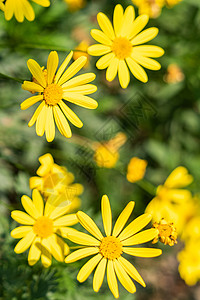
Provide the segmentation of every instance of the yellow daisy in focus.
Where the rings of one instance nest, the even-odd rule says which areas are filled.
[[[93,236],[77,231],[68,234],[67,238],[78,244],[83,245],[83,247],[67,256],[65,260],[66,263],[71,263],[89,256],[94,255],[80,270],[77,276],[77,280],[80,282],[84,282],[96,267],[93,279],[93,288],[95,292],[98,292],[102,284],[104,277],[106,271],[108,285],[115,298],[119,297],[118,285],[116,276],[117,276],[122,285],[131,293],[135,293],[136,289],[131,277],[145,287],[145,283],[140,275],[133,265],[121,255],[124,253],[138,257],[155,257],[161,255],[162,251],[159,249],[134,247],[130,247],[152,240],[158,233],[157,229],[149,229],[139,232],[143,228],[151,221],[151,215],[147,214],[143,214],[134,220],[124,229],[123,229],[134,208],[134,201],[129,202],[118,218],[112,231],[112,216],[111,209],[108,197],[105,194],[102,198],[101,206],[104,229],[106,236],[104,237],[95,223],[88,215],[81,211],[77,212],[77,217],[82,226],[93,235]]]
[[[41,102],[28,124],[29,127],[33,126],[36,121],[36,132],[38,136],[43,136],[45,131],[47,141],[50,142],[55,138],[55,126],[54,119],[61,134],[68,138],[72,137],[72,133],[69,125],[67,119],[75,126],[79,128],[83,126],[82,122],[70,108],[65,104],[64,100],[89,109],[95,109],[98,105],[97,101],[85,95],[93,93],[97,90],[96,86],[89,83],[95,79],[96,75],[93,73],[87,73],[71,78],[87,63],[87,58],[83,56],[79,58],[74,62],[65,70],[73,55],[72,50],[61,65],[57,71],[59,60],[58,55],[56,51],[52,51],[48,56],[47,65],[47,69],[43,71],[39,65],[35,60],[31,59],[28,60],[27,64],[35,82],[24,81],[22,88],[31,92],[36,92],[39,94],[26,99],[21,105],[21,109],[24,110],[36,103]]]
[[[18,254],[24,252],[30,247],[28,258],[29,265],[34,265],[40,258],[44,267],[50,267],[52,260],[52,256],[59,261],[63,261],[65,255],[69,254],[69,247],[60,237],[63,231],[65,233],[75,230],[66,226],[72,226],[78,222],[77,218],[75,214],[67,214],[71,205],[69,201],[60,201],[59,197],[55,198],[54,202],[47,201],[44,207],[44,202],[38,190],[34,189],[32,195],[33,201],[27,196],[22,196],[21,201],[26,213],[18,210],[12,211],[11,216],[14,220],[26,226],[20,226],[11,231],[12,238],[21,239],[17,244],[13,250]]]
[[[59,195],[68,200],[71,201],[70,210],[74,210],[80,207],[80,200],[79,196],[83,193],[83,186],[77,183],[73,183],[74,179],[74,175],[65,168],[54,163],[54,158],[48,153],[39,157],[39,161],[41,165],[36,172],[38,176],[34,176],[30,178],[29,183],[31,189],[38,189],[46,199],[51,196],[54,200],[54,197]]]
[[[105,14],[101,13],[98,13],[97,18],[99,25],[102,30],[103,31],[94,29],[90,31],[92,36],[99,44],[92,45],[88,48],[88,52],[90,55],[99,56],[104,55],[97,61],[96,65],[98,69],[103,69],[107,68],[106,75],[106,79],[109,81],[113,81],[118,72],[119,81],[122,88],[126,88],[130,81],[129,69],[137,79],[143,82],[147,82],[148,78],[146,73],[142,67],[152,70],[159,70],[161,67],[160,63],[149,57],[159,57],[164,54],[164,50],[157,46],[145,45],[141,45],[151,40],[156,37],[158,33],[158,29],[153,27],[142,31],[148,22],[149,18],[148,15],[141,15],[134,20],[135,14],[133,6],[128,6],[124,12],[122,7],[119,3],[114,9],[113,22],[113,26]]]
[[[11,18],[12,20],[13,14],[18,22],[23,22],[25,17],[28,21],[33,21],[35,18],[35,14],[33,9],[31,5],[29,0],[6,0],[5,3],[5,8],[4,10],[5,18],[8,22]],[[50,6],[50,1],[48,0],[31,0],[34,2],[44,7],[46,7]]]
[[[137,157],[133,157],[130,161],[128,165],[127,171],[127,175],[126,176],[128,181],[133,183],[139,181],[144,178],[144,177],[146,170],[147,164],[148,164],[146,160],[141,159]]]

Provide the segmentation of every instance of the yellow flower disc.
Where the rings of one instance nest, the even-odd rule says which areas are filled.
[[[132,45],[130,41],[126,38],[120,37],[115,39],[112,46],[112,50],[115,54],[118,59],[124,59],[130,56],[132,49]]]
[[[44,216],[38,218],[33,226],[33,230],[35,234],[42,238],[46,238],[51,235],[53,234],[53,221],[50,219]]]
[[[45,88],[43,96],[44,96],[44,100],[46,101],[46,104],[51,105],[55,105],[59,103],[62,98],[63,94],[63,90],[62,87],[56,84],[51,84]]]
[[[122,252],[122,245],[120,241],[116,237],[112,236],[108,236],[103,238],[99,248],[100,253],[106,258],[112,260],[113,260],[121,256]]]

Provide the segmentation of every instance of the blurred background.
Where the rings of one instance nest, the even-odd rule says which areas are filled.
[[[39,166],[38,158],[45,153],[51,153],[56,164],[64,166],[75,175],[75,183],[80,183],[85,187],[81,197],[81,209],[90,215],[101,228],[100,202],[103,194],[107,194],[111,203],[114,221],[129,201],[133,200],[136,203],[132,219],[143,213],[147,205],[154,196],[145,184],[127,182],[126,175],[127,165],[132,157],[136,156],[148,162],[145,180],[156,187],[164,182],[169,174],[179,165],[185,166],[195,179],[188,189],[197,197],[200,192],[200,154],[199,150],[200,120],[200,0],[184,0],[174,5],[166,5],[150,19],[147,27],[159,27],[159,35],[150,43],[164,48],[166,54],[158,60],[163,68],[156,72],[147,70],[149,81],[145,84],[136,80],[132,75],[128,89],[122,90],[117,79],[110,83],[105,80],[105,70],[101,71],[95,68],[96,57],[88,57],[89,63],[82,72],[94,72],[97,76],[95,80],[98,90],[92,97],[99,102],[99,107],[92,111],[71,104],[71,107],[84,123],[83,128],[78,129],[71,125],[73,134],[71,139],[66,139],[57,130],[55,140],[49,144],[45,138],[36,136],[35,126],[29,128],[27,124],[35,110],[35,106],[24,111],[20,110],[20,103],[30,96],[28,92],[22,90],[20,82],[0,76],[0,300],[30,299],[65,300],[103,299],[107,300],[114,299],[105,282],[97,295],[92,289],[92,276],[82,285],[75,280],[78,270],[85,261],[81,261],[68,265],[54,261],[50,269],[44,269],[39,261],[33,268],[28,265],[26,253],[18,255],[14,253],[15,240],[10,236],[10,231],[17,226],[10,216],[12,209],[22,209],[20,199],[23,194],[31,196],[29,178],[36,175],[36,171]],[[4,19],[3,11],[0,15],[0,73],[21,80],[32,80],[26,63],[29,58],[35,59],[41,66],[46,66],[47,56],[52,49],[58,51],[60,64],[69,52],[77,47],[82,50],[94,42],[90,35],[90,30],[98,27],[96,16],[99,11],[103,12],[111,18],[115,5],[120,3],[124,8],[135,1],[85,1],[51,0],[50,7],[44,8],[32,3],[36,16],[33,22],[18,23],[14,18],[9,22]],[[160,299],[185,300],[200,300],[200,285],[188,286],[178,273],[177,253],[184,247],[183,242],[179,241],[173,248],[159,243],[158,247],[164,249],[161,257],[149,259],[144,258],[131,260],[144,279],[147,285],[145,289],[136,284],[137,291],[133,296],[120,286],[120,298],[127,300]],[[94,152],[98,145],[115,137],[120,131],[128,138],[119,150],[120,157],[112,168],[102,167],[94,158]],[[75,52],[75,60],[81,52]],[[200,271],[200,257],[197,262]],[[139,7],[135,5],[136,15]]]

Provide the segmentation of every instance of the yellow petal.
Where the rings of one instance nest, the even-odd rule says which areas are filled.
[[[97,91],[97,87],[95,85],[89,84],[85,84],[87,85],[83,85],[71,88],[64,88],[63,90],[66,92],[72,92],[79,93],[85,95],[93,93]]]
[[[46,82],[42,69],[38,63],[34,60],[33,59],[29,59],[27,62],[27,65],[34,78],[36,79],[39,84],[45,88],[46,86]]]
[[[122,241],[122,245],[125,246],[137,245],[140,244],[145,243],[151,240],[152,240],[158,235],[159,231],[157,229],[151,228],[152,229],[148,229],[136,234],[131,237],[127,239]]]
[[[48,106],[46,105],[44,105],[41,110],[41,112],[40,112],[36,121],[36,132],[38,136],[43,136],[45,129],[46,119]]]
[[[69,211],[71,202],[68,200],[64,201],[63,201],[57,206],[55,208],[48,217],[53,220],[60,217],[61,216],[65,214]]]
[[[78,223],[78,220],[76,214],[70,214],[59,218],[54,221],[54,226],[70,226],[74,225]]]
[[[71,88],[86,84],[92,81],[96,78],[96,75],[93,73],[87,73],[80,75],[73,78],[68,81],[62,85],[63,90],[65,88]]]
[[[97,61],[96,66],[98,69],[104,69],[108,67],[110,63],[110,61],[114,58],[115,54],[113,53],[114,52],[107,54],[103,56]]]
[[[131,39],[135,36],[145,27],[149,20],[149,19],[148,15],[143,14],[143,15],[138,16],[135,20],[132,25],[131,31],[129,37],[129,39]]]
[[[83,107],[90,109],[96,109],[98,105],[97,101],[87,96],[81,95],[83,94],[76,93],[64,92],[63,96],[63,100],[64,99],[75,104],[80,106]]]
[[[50,245],[51,251],[51,253],[57,261],[63,262],[64,260],[64,246],[65,244],[63,240],[55,234],[54,234],[52,235],[51,235],[47,238]]]
[[[35,221],[34,219],[27,214],[21,211],[15,210],[11,212],[11,217],[16,221],[19,223],[26,225],[33,225]]]
[[[49,153],[47,153],[39,157],[39,161],[41,165],[37,170],[36,172],[37,174],[38,175],[43,177],[44,176],[48,173],[49,173],[51,168],[53,167],[54,161],[52,155]]]
[[[34,189],[32,195],[33,203],[35,206],[39,214],[39,217],[43,216],[44,204],[43,198],[42,197],[40,193],[37,189]]]
[[[152,57],[159,57],[163,55],[164,54],[164,50],[160,47],[151,45],[142,45],[134,47],[133,48],[133,54],[134,56],[134,52],[135,52],[143,56]]]
[[[117,281],[115,273],[114,268],[113,260],[108,260],[107,269],[107,279],[108,285],[111,291],[115,298],[119,298],[119,294]]]
[[[36,236],[36,235],[33,231],[32,229],[27,235],[20,240],[15,247],[14,250],[17,254],[22,253],[28,249],[32,243],[34,239]]]
[[[141,285],[145,287],[146,285],[144,281],[134,266],[127,260],[121,256],[118,259],[119,262],[127,273],[136,281],[140,283]]]
[[[138,217],[134,220],[122,231],[118,237],[121,241],[128,238],[133,235],[139,231],[144,227],[151,221],[152,217],[152,215],[148,214],[144,214]]]
[[[62,101],[60,101],[59,104],[60,107],[68,120],[75,126],[79,128],[81,128],[83,125],[82,121],[81,121],[75,113]]]
[[[179,188],[184,187],[188,185],[193,181],[193,177],[189,174],[188,175],[188,171],[185,167],[181,166],[180,166],[173,170],[173,171],[168,177],[164,185],[169,188]]]
[[[65,263],[71,263],[79,260],[83,258],[87,257],[91,255],[97,254],[99,251],[100,250],[96,247],[88,247],[86,248],[80,249],[75,251],[67,256],[65,259]]]
[[[124,60],[119,60],[118,70],[118,74],[119,80],[121,87],[125,89],[128,85],[130,81],[130,76],[128,68]]]
[[[33,126],[42,110],[45,105],[45,101],[43,101],[38,107],[32,117],[28,124],[29,127]]]
[[[101,204],[102,216],[104,228],[106,235],[109,236],[111,235],[112,223],[112,216],[110,204],[109,200],[107,196],[108,195],[104,195],[102,198]]]
[[[97,255],[90,259],[80,270],[77,276],[77,280],[80,282],[84,282],[89,276],[92,272],[96,266],[102,258],[102,255],[101,254],[97,254]]]
[[[18,227],[11,231],[11,236],[14,238],[19,239],[17,238],[22,238],[34,228],[31,226],[21,226],[19,227]]]
[[[151,70],[159,70],[161,67],[160,63],[155,60],[154,60],[150,58],[145,57],[135,53],[136,54],[132,54],[132,58],[139,64],[144,67]]]
[[[72,58],[73,54],[73,51],[71,51],[67,57],[65,59],[59,68],[58,71],[55,76],[54,82],[57,83],[64,71]]]
[[[114,260],[114,268],[117,276],[119,280],[124,287],[128,292],[133,293],[136,291],[136,288],[134,284],[129,276],[121,265],[117,260]]]
[[[96,56],[100,56],[108,53],[111,52],[111,47],[106,45],[99,44],[95,44],[89,47],[88,48],[88,54],[91,55]]]
[[[182,189],[170,189],[167,193],[168,200],[169,198],[170,200],[181,204],[183,202],[181,201],[186,201],[192,198],[192,195],[190,191]]]
[[[129,37],[132,30],[132,26],[131,26],[133,21],[135,17],[135,12],[133,6],[132,7],[131,5],[127,7],[124,14],[124,18],[123,23],[121,29],[121,34],[119,34],[123,37]]]
[[[150,27],[152,28],[149,28],[145,30],[140,33],[134,38],[131,40],[131,44],[134,45],[142,44],[147,42],[151,40],[156,37],[158,33],[158,29],[154,27]]]
[[[91,32],[91,36],[98,42],[105,45],[110,46],[112,45],[112,41],[110,39],[105,33],[101,31],[96,29],[92,29]]]
[[[27,99],[21,103],[21,109],[24,110],[28,108],[33,105],[39,101],[43,100],[43,95],[36,95],[38,96],[33,96]]]
[[[44,7],[46,7],[50,6],[50,1],[48,0],[31,0],[38,4]]]
[[[108,259],[103,258],[102,259],[99,263],[95,271],[93,279],[93,288],[95,292],[98,292],[103,282],[104,277],[106,268],[107,260]]]
[[[32,266],[39,260],[41,253],[41,251],[39,247],[37,246],[41,244],[41,239],[40,237],[36,237],[33,242],[30,248],[28,256],[28,262],[30,266]]]
[[[23,10],[24,15],[28,21],[33,21],[35,19],[35,15],[34,11],[32,7],[28,1],[24,1]]]
[[[52,83],[55,75],[55,73],[57,69],[59,61],[58,55],[56,51],[51,51],[48,57],[47,64],[47,83],[50,84]]]
[[[38,211],[33,203],[33,202],[28,196],[24,195],[23,197],[22,195],[21,201],[23,206],[26,211],[32,218],[36,219],[40,216]]]
[[[82,245],[91,246],[98,246],[100,245],[100,241],[93,237],[87,234],[80,232],[76,230],[73,230],[73,232],[70,232],[67,236],[67,238],[75,243]]]
[[[149,248],[135,248],[123,247],[123,252],[127,254],[139,257],[156,257],[162,254],[162,250],[161,249]]]
[[[111,23],[107,16],[103,13],[101,13],[101,12],[97,14],[97,20],[99,24],[100,27],[105,34],[107,36],[112,40],[114,40],[115,36],[113,28]]]
[[[61,134],[68,138],[70,138],[72,135],[72,133],[68,123],[65,117],[59,107],[57,105],[53,107],[54,116],[56,124]]]
[[[110,62],[110,63],[106,72],[106,78],[109,82],[113,80],[114,80],[115,76],[116,78],[119,63],[119,59],[117,57],[113,57]]]
[[[55,134],[55,125],[53,115],[53,110],[52,106],[48,106],[46,110],[46,121],[45,128],[46,138],[48,142],[50,142],[54,140]]]
[[[40,247],[41,249],[41,260],[44,267],[47,268],[51,265],[52,261],[52,257],[50,251],[51,251],[49,243],[47,239],[42,239]]]
[[[43,182],[43,178],[37,177],[38,176],[34,176],[29,179],[29,183],[30,189],[38,188],[40,191],[42,188]]]
[[[5,10],[4,15],[5,13],[5,18],[8,22],[13,16],[14,10],[13,3],[12,1],[6,1],[5,6]]]
[[[112,235],[116,237],[117,237],[125,225],[132,212],[135,205],[135,202],[131,201],[130,201],[121,213],[118,218],[113,229],[113,231]]]
[[[98,239],[100,240],[104,237],[103,236],[99,229],[93,220],[85,213],[81,211],[80,211],[78,212],[77,213],[77,217],[81,225],[89,232]]]
[[[33,92],[43,92],[44,90],[44,89],[41,85],[34,83],[36,82],[24,81],[22,85],[22,89]]]
[[[147,82],[148,80],[147,74],[146,73],[143,68],[132,59],[133,58],[128,57],[127,59],[126,57],[126,61],[130,70],[135,77],[139,80],[143,82]]]

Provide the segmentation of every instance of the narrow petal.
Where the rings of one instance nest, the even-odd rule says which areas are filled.
[[[137,63],[146,68],[152,70],[159,70],[161,67],[160,63],[153,59],[145,57],[135,53],[132,57]]]
[[[106,236],[110,236],[111,235],[112,225],[112,216],[110,204],[109,200],[106,194],[102,197],[101,206],[102,216],[104,228]]]
[[[52,213],[49,216],[49,218],[53,220],[60,217],[61,216],[65,214],[69,211],[71,202],[68,200],[64,201],[63,201],[57,206],[56,206]]]
[[[45,88],[46,86],[46,82],[42,69],[38,63],[35,60],[31,59],[30,59],[27,61],[27,65],[31,73],[35,79],[36,79],[39,84]]]
[[[32,231],[33,227],[31,226],[20,226],[11,231],[11,235],[12,237],[17,239],[22,238],[28,234],[26,233],[30,233],[28,232]]]
[[[143,56],[152,57],[159,57],[163,55],[164,54],[164,50],[160,47],[151,45],[142,45],[134,47],[133,48],[133,56],[135,52],[136,53],[137,53]]]
[[[97,101],[87,96],[83,96],[82,94],[74,93],[64,92],[63,96],[63,100],[64,99],[75,104],[85,108],[92,109],[96,109],[98,105]]]
[[[58,228],[54,227],[54,232],[60,236],[65,237],[63,238],[68,238],[69,234],[73,234],[72,235],[76,234],[77,230],[73,229],[75,228],[67,227],[61,227],[59,226]]]
[[[85,95],[93,93],[97,91],[97,87],[95,85],[91,84],[85,84],[87,85],[83,85],[71,88],[64,88],[63,90],[67,92],[72,92],[79,93]]]
[[[105,33],[101,31],[96,29],[92,29],[91,32],[91,36],[98,42],[105,45],[110,46],[112,45],[112,41],[111,40]]]
[[[32,92],[43,92],[44,90],[44,88],[40,85],[34,82],[26,81],[24,81],[22,85],[22,89]]]
[[[52,106],[48,106],[46,112],[46,121],[45,128],[46,138],[48,142],[54,141],[53,140],[55,136],[55,125],[53,115],[53,110]]]
[[[23,4],[24,4],[23,7],[23,11],[24,15],[28,21],[33,21],[35,19],[35,15],[34,11],[32,7],[28,1],[24,1]]]
[[[36,132],[38,136],[43,136],[45,129],[46,119],[48,106],[45,104],[42,108],[40,114],[39,114],[37,119],[36,122]]]
[[[93,45],[88,47],[88,54],[94,56],[100,56],[108,53],[111,52],[111,47],[106,45],[99,44],[95,44]]]
[[[38,176],[34,176],[30,178],[29,179],[29,185],[31,190],[35,188],[38,188],[40,191],[42,188],[43,182],[43,178],[37,177]]]
[[[114,52],[107,54],[103,56],[97,61],[96,66],[98,69],[104,69],[108,67],[110,63],[110,61],[114,58],[115,54],[113,53]]]
[[[11,217],[16,221],[21,224],[28,225],[33,225],[35,221],[34,219],[24,212],[16,210],[15,210],[11,212]]]
[[[148,229],[136,234],[131,237],[127,239],[122,241],[122,245],[125,246],[129,246],[136,245],[148,242],[148,241],[152,240],[158,235],[159,231],[157,229],[151,228],[152,229]]]
[[[39,101],[43,100],[43,95],[36,95],[38,96],[33,96],[27,99],[21,103],[21,109],[24,110],[25,110]]]
[[[32,243],[34,239],[36,236],[36,235],[33,231],[32,229],[27,235],[18,242],[14,249],[14,250],[17,254],[22,253],[28,249]]]
[[[52,261],[52,257],[50,251],[51,251],[49,243],[47,239],[42,239],[40,247],[41,249],[41,260],[44,267],[47,268],[51,265]]]
[[[127,273],[136,281],[139,283],[144,287],[146,286],[145,282],[144,281],[134,266],[127,260],[121,256],[118,259],[119,262]]]
[[[106,72],[106,78],[109,82],[113,80],[114,80],[115,76],[116,78],[119,63],[119,59],[117,57],[113,57],[113,58],[110,62],[110,63]]]
[[[117,281],[115,273],[114,268],[113,260],[108,260],[107,269],[107,279],[108,285],[111,291],[115,298],[119,298],[119,293]]]
[[[24,195],[23,197],[22,195],[21,201],[23,206],[26,211],[32,218],[36,219],[40,216],[38,211],[33,203],[33,202],[28,196]]]
[[[84,65],[85,65],[87,61],[87,57],[83,56],[80,57],[72,63],[59,79],[57,84],[60,85],[64,84],[65,82],[74,76],[77,72],[81,70]]]
[[[112,235],[116,237],[117,237],[122,230],[131,214],[135,205],[135,203],[134,201],[130,201],[126,206],[119,216],[114,226]]]
[[[148,15],[143,14],[143,15],[138,16],[133,23],[131,31],[129,37],[129,39],[131,39],[137,35],[146,25],[148,23],[149,19]]]
[[[68,138],[70,138],[72,135],[72,133],[69,125],[65,117],[59,107],[57,105],[53,107],[53,111],[56,124],[61,134]]]
[[[131,26],[135,17],[135,14],[134,7],[130,5],[130,6],[127,7],[124,14],[124,18],[123,23],[121,28],[121,32],[120,36],[125,37],[129,37],[131,33],[132,30],[132,26]]]
[[[119,280],[124,287],[128,292],[133,293],[136,291],[136,288],[134,284],[131,279],[122,266],[117,260],[114,260],[114,268],[117,276]]]
[[[54,221],[54,226],[70,226],[74,225],[78,223],[78,220],[76,214],[68,214],[70,215],[63,216],[59,218]]]
[[[46,175],[48,174],[46,173],[49,173],[51,168],[54,163],[54,161],[52,155],[49,153],[47,153],[39,157],[39,161],[41,165],[39,167],[36,172],[37,174],[38,175],[42,177]]]
[[[85,213],[81,211],[78,211],[77,213],[77,217],[81,225],[89,232],[98,239],[100,240],[104,237],[103,236],[99,229],[93,220]]]
[[[142,44],[147,42],[151,40],[156,37],[158,33],[158,29],[154,27],[150,27],[152,28],[149,28],[145,30],[140,33],[134,38],[131,40],[131,44],[134,45]]]
[[[119,236],[119,238],[121,241],[128,238],[136,233],[146,226],[151,220],[152,219],[152,215],[150,214],[144,214],[138,217],[134,220],[123,230]]]
[[[57,83],[64,71],[72,58],[73,54],[73,51],[71,51],[67,57],[65,59],[59,68],[58,71],[55,76],[54,82]]]
[[[51,235],[47,238],[50,245],[51,251],[51,253],[56,260],[62,262],[64,261],[64,244],[65,244],[63,240],[55,234],[54,234],[52,235]]]
[[[51,51],[48,57],[47,64],[47,81],[48,85],[52,83],[55,75],[55,73],[57,69],[59,61],[58,55],[56,51]]]
[[[31,119],[28,124],[29,127],[33,126],[42,110],[45,105],[45,101],[42,101],[42,102],[37,108]]]
[[[92,272],[96,266],[102,258],[102,255],[101,254],[97,254],[97,255],[90,259],[80,270],[77,276],[77,280],[80,282],[84,282],[89,276]]]
[[[31,0],[38,4],[44,7],[46,7],[50,6],[50,1],[48,0]]]
[[[123,14],[124,16],[123,7],[119,4],[118,3],[115,7],[113,17],[113,22],[115,34],[118,37],[120,35],[121,31],[121,29],[123,21]]]
[[[71,79],[62,85],[63,90],[65,88],[71,88],[86,84],[92,81],[96,78],[96,75],[93,73],[84,73],[86,74],[79,75]]]
[[[75,113],[62,101],[60,101],[59,104],[60,107],[68,120],[75,126],[79,128],[81,128],[83,125],[82,121],[81,121]]]
[[[143,68],[132,59],[133,58],[128,57],[127,59],[126,57],[126,61],[130,70],[135,77],[139,80],[143,82],[147,82],[148,80],[147,74],[146,73]]]
[[[112,25],[110,21],[106,15],[103,13],[101,12],[97,14],[97,20],[99,24],[100,27],[105,34],[107,36],[112,40],[114,40],[115,36],[114,31]]]
[[[40,193],[37,189],[34,189],[32,195],[33,203],[35,206],[39,214],[39,217],[43,216],[44,204],[43,198],[42,197]]]
[[[79,260],[83,258],[87,257],[91,255],[97,254],[99,251],[100,250],[96,247],[88,247],[86,248],[80,249],[75,251],[67,256],[65,259],[65,263],[71,263]]]
[[[30,266],[32,266],[39,260],[41,255],[41,251],[39,247],[38,248],[38,243],[40,246],[41,242],[41,238],[40,237],[36,237],[33,242],[30,248],[28,256],[28,262]]]
[[[103,258],[102,259],[99,263],[95,271],[93,279],[93,288],[95,292],[98,292],[103,282],[103,281],[105,274],[106,267],[107,261],[107,259]]]
[[[13,16],[14,11],[13,2],[11,1],[6,1],[5,6],[4,12],[5,16],[5,18],[8,22]]]
[[[100,241],[93,237],[87,234],[80,232],[76,230],[73,230],[73,234],[72,232],[68,234],[67,238],[75,243],[82,245],[91,246],[98,246],[100,245]]]
[[[118,74],[119,80],[121,87],[125,89],[128,85],[130,81],[130,76],[128,68],[124,60],[119,60],[118,70]]]
[[[162,254],[162,250],[161,249],[149,248],[135,248],[123,247],[123,251],[124,253],[138,257],[156,257]]]
[[[172,173],[168,176],[167,180],[166,180],[164,185],[169,188],[179,188],[184,187],[190,184],[193,180],[193,179],[192,175],[188,174],[188,170],[184,167],[182,166],[180,166],[178,167],[172,171]]]

